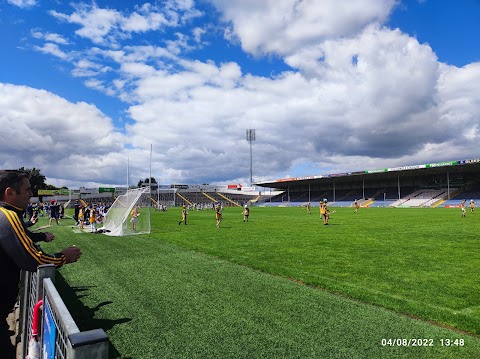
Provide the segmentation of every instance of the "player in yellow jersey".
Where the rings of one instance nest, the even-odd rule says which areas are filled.
[[[90,228],[92,233],[96,232],[96,217],[97,211],[96,206],[95,204],[91,206],[89,218]]]
[[[216,227],[219,228],[222,220],[221,204],[219,202],[215,207],[216,223]]]
[[[187,222],[187,217],[188,213],[185,205],[183,205],[182,208],[182,219],[179,223],[180,226],[182,222],[186,225],[187,224],[186,220]]]
[[[309,201],[306,206],[307,214],[311,214],[311,205]]]
[[[132,210],[130,213],[132,226],[132,228],[135,232],[137,229],[138,217],[140,216],[140,212],[139,207],[137,204]]]
[[[247,205],[245,203],[243,211],[244,218],[244,222],[248,222],[250,211]]]
[[[323,218],[324,225],[328,225],[329,215],[329,211],[327,207],[327,199],[322,199],[324,200],[320,202],[320,208],[321,218]]]
[[[82,229],[83,231],[85,220],[85,207],[81,204],[79,205],[78,220],[80,229]]]

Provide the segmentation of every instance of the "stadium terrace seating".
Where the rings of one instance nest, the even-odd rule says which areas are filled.
[[[456,194],[455,193],[455,197],[459,199],[460,201],[464,199],[468,202],[472,199],[474,199],[475,203],[477,200],[475,199],[480,199],[480,191],[472,190],[468,190],[470,191],[462,191]]]
[[[300,193],[298,193],[290,194],[290,201],[295,202],[308,202],[308,193],[304,192]]]
[[[421,189],[411,186],[402,186],[400,189],[401,198],[399,199],[398,188],[367,188],[363,191],[358,189],[352,190],[336,190],[335,195],[336,202],[333,199],[333,190],[321,191],[290,192],[290,203],[288,200],[288,192],[286,191],[281,194],[271,198],[267,197],[258,201],[257,205],[268,206],[305,206],[309,197],[312,206],[318,206],[319,201],[327,198],[330,206],[335,207],[348,207],[352,206],[355,199],[368,203],[368,207],[414,207],[459,206],[462,200],[465,199],[468,205],[470,198],[474,200],[478,207],[480,207],[480,185],[467,191],[456,188],[430,189]],[[362,200],[363,192],[365,193],[365,200]],[[447,199],[450,192],[450,200]]]
[[[267,201],[269,202],[287,202],[288,200],[288,195],[285,191],[284,193],[279,194],[275,196],[274,196]]]
[[[369,204],[369,207],[388,207],[394,202],[390,201],[379,200],[377,201],[372,202],[374,203]]]
[[[466,200],[466,206],[469,207],[470,200],[473,200],[475,202],[476,206],[480,206],[480,191],[476,190],[470,190],[466,191],[459,191],[453,195],[450,199],[442,203],[441,204],[442,207],[455,206],[460,206],[462,200]]]
[[[441,207],[447,207],[451,206],[455,207],[456,206],[460,206],[461,203],[463,199],[451,199],[442,203]],[[480,203],[480,199],[475,200],[474,198],[475,203]],[[469,201],[470,201],[469,199],[466,203],[467,208],[469,205]]]
[[[419,190],[414,192],[409,195],[398,200],[391,204],[392,207],[430,207],[439,201],[446,199],[448,194],[446,189],[436,190]],[[451,192],[455,192],[457,189],[450,189]]]
[[[212,200],[208,197],[207,197],[200,191],[179,191],[178,193],[185,199],[189,202],[187,203],[182,203],[186,205],[193,204],[199,204],[208,205],[212,203]],[[220,200],[215,199],[218,201]],[[178,201],[178,196],[177,199]]]
[[[221,203],[225,206],[235,206],[234,202],[239,205],[243,205],[251,201],[253,197],[244,194],[228,193],[221,193],[221,195],[216,192],[187,191],[180,191],[179,193],[188,201],[193,204],[201,204],[208,207],[215,201]],[[177,197],[177,202],[188,205],[188,203],[182,203],[182,199]]]
[[[332,191],[311,191],[309,196],[308,190],[304,192],[284,192],[267,200],[270,202],[296,202],[300,203],[302,202],[307,203],[310,197],[310,201],[313,205],[313,203],[317,203],[325,198],[329,201],[333,201],[333,195]]]
[[[361,189],[354,189],[356,190],[340,191],[336,191],[335,196],[336,203],[337,202],[348,202],[352,203],[356,200],[363,198],[363,193]]]
[[[337,201],[329,203],[330,206],[337,207],[352,207],[353,205],[353,201]]]
[[[326,192],[311,192],[310,195],[312,206],[316,206],[320,200],[327,198],[330,206],[335,207],[352,207],[355,199],[360,202],[361,207],[363,203],[368,203],[368,207],[431,207],[437,204],[448,205],[443,203],[448,194],[448,189],[443,189],[439,190],[429,189],[416,190],[412,187],[403,187],[400,192],[408,194],[400,199],[393,199],[398,196],[398,189],[395,193],[391,188],[388,192],[383,190],[370,190],[370,194],[376,195],[362,200],[360,191],[339,191],[334,194],[338,200],[333,201],[332,195],[332,191]],[[308,200],[300,201],[287,201],[287,193],[272,198],[271,204],[261,203],[262,205],[275,206],[305,206]],[[301,199],[308,197],[308,192],[301,196],[297,192],[294,198]],[[455,193],[458,189],[450,188],[450,194]],[[453,205],[458,205],[462,200],[455,200]],[[474,196],[470,196],[480,198],[480,192]],[[290,198],[294,197],[290,194]],[[480,200],[477,201],[480,205]]]

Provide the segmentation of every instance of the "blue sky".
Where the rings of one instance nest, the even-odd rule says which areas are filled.
[[[476,0],[450,1],[446,0],[434,1],[407,0],[402,2],[392,14],[388,26],[397,27],[406,33],[417,38],[420,43],[428,43],[434,50],[440,61],[453,65],[461,67],[473,62],[480,62],[480,48],[477,44],[480,31],[480,23],[479,19],[480,9],[480,1]]]
[[[480,0],[350,0],[347,5],[337,0],[230,0],[195,0],[66,2],[33,0],[5,0],[0,5],[0,47],[0,118],[4,140],[0,145],[0,168],[39,167],[51,184],[70,187],[125,184],[127,160],[132,184],[149,175],[150,149],[152,145],[152,175],[161,183],[249,183],[250,167],[249,148],[244,129],[256,128],[256,140],[253,145],[254,181],[418,164],[479,157],[480,71],[479,23]]]

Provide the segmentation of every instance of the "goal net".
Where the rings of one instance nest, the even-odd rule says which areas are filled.
[[[135,189],[129,189],[126,194],[118,196],[115,201],[109,209],[107,213],[103,229],[104,233],[111,236],[122,236],[129,235],[146,234],[151,232],[151,202],[150,200],[149,187]]]

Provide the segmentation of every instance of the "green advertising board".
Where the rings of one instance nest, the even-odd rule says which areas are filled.
[[[115,188],[111,187],[99,187],[99,193],[115,193]]]

